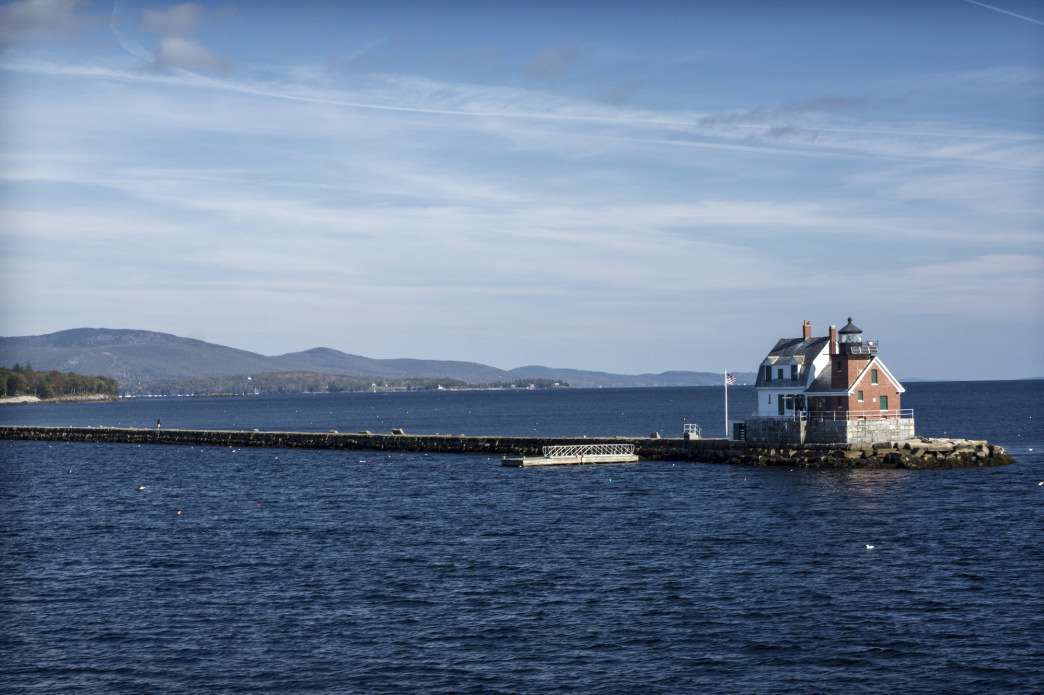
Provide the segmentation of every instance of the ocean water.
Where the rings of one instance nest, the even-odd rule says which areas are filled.
[[[1044,382],[1010,382],[913,383],[904,396],[924,435],[984,438],[1006,447],[1019,462],[1008,467],[946,471],[799,471],[651,461],[619,466],[507,469],[488,457],[0,441],[0,692],[541,693],[545,692],[756,693],[1031,693],[1044,691],[1044,440]],[[429,432],[588,435],[680,433],[682,423],[698,421],[710,437],[724,430],[721,388],[286,396],[225,399],[147,399],[109,404],[4,406],[0,411],[3,424],[107,425],[185,427]],[[728,396],[734,420],[753,410],[753,390],[735,387]]]

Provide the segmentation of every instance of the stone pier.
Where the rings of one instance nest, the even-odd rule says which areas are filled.
[[[920,437],[904,441],[867,444],[834,443],[778,444],[761,444],[721,439],[648,438],[643,437],[583,438],[389,434],[360,433],[155,429],[98,427],[0,426],[0,439],[15,440],[124,443],[133,444],[287,448],[481,455],[490,456],[541,456],[544,447],[604,443],[630,443],[640,459],[809,468],[949,468],[1005,465],[1015,462],[1002,447],[985,442],[960,439],[932,439]]]

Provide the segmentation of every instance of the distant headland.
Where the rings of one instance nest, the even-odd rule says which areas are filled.
[[[634,375],[534,366],[505,370],[474,362],[413,359],[374,359],[323,347],[276,356],[269,356],[169,334],[139,330],[80,328],[38,336],[0,337],[0,365],[33,364],[38,369],[105,375],[116,380],[122,395],[197,394],[248,394],[256,392],[330,392],[364,390],[424,390],[474,388],[557,388],[664,387],[721,385],[721,373],[681,371]],[[737,383],[754,383],[755,373],[737,372]]]

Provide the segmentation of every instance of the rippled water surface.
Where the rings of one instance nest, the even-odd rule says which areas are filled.
[[[985,423],[967,406],[933,407],[976,391],[946,384],[914,385],[904,400],[937,435],[973,426],[1020,459],[1013,467],[948,471],[798,471],[659,462],[622,466],[506,469],[487,457],[0,441],[0,690],[15,692],[655,692],[790,693],[865,692],[1029,693],[1044,691],[1044,512],[1040,383],[982,387],[1008,397],[1009,411]],[[146,401],[85,406],[36,406],[0,411],[4,423],[97,424],[171,423],[289,429],[363,429],[362,415],[413,431],[465,431],[538,428],[545,412],[564,435],[618,426],[631,410],[642,431],[721,417],[720,390],[668,389],[551,394],[406,394],[369,402],[350,396]]]

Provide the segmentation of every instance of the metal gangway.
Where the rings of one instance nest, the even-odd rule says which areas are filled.
[[[635,455],[635,445],[631,443],[597,443],[593,444],[563,445],[543,446],[542,451],[544,457],[553,459],[560,458],[578,458],[590,460],[596,457],[629,457]]]
[[[633,463],[639,461],[634,443],[591,443],[589,444],[552,445],[542,446],[542,456],[535,457],[514,455],[503,456],[502,465],[515,467],[609,463]]]

